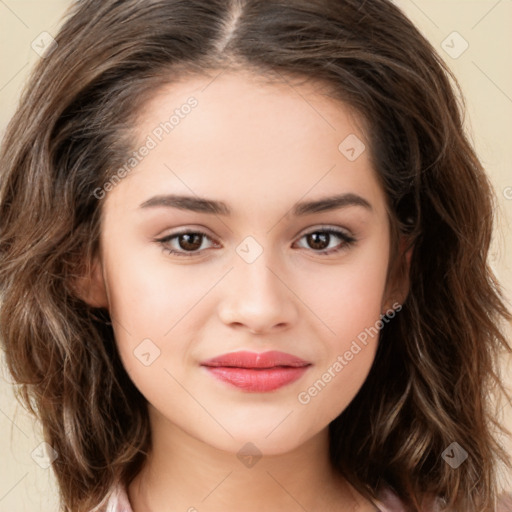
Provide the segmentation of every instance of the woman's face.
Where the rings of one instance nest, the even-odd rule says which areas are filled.
[[[288,451],[314,437],[345,409],[366,379],[376,351],[381,316],[397,298],[388,296],[385,289],[390,249],[390,235],[384,195],[371,164],[364,135],[346,107],[315,92],[314,86],[261,85],[248,74],[224,74],[215,79],[197,78],[168,86],[147,104],[137,125],[138,142],[118,180],[109,182],[103,209],[100,263],[97,274],[97,301],[108,305],[121,358],[130,377],[148,401],[153,427],[183,432],[222,450],[237,451],[249,441],[265,454]]]

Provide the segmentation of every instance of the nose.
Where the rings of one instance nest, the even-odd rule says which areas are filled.
[[[297,299],[285,277],[269,266],[264,252],[255,262],[249,264],[243,261],[237,263],[223,284],[222,293],[223,295],[218,306],[218,315],[223,323],[234,328],[247,330],[254,334],[262,334],[280,331],[291,327],[297,320],[298,316]]]

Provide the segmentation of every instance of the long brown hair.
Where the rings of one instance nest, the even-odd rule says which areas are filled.
[[[462,128],[464,105],[457,81],[427,41],[397,7],[387,0],[83,0],[75,3],[56,39],[58,45],[34,70],[5,136],[0,156],[0,334],[10,371],[19,384],[19,397],[42,421],[46,440],[60,455],[53,465],[65,511],[83,512],[99,504],[115,482],[129,483],[141,468],[151,444],[146,401],[130,380],[121,364],[106,311],[87,305],[77,294],[72,279],[84,274],[98,249],[102,201],[93,194],[123,163],[134,141],[132,127],[144,104],[159,87],[192,74],[205,75],[227,69],[247,69],[271,80],[314,79],[326,84],[330,95],[356,110],[366,122],[372,160],[387,196],[395,232],[406,235],[412,249],[409,278],[410,291],[399,315],[382,328],[377,354],[367,381],[345,411],[330,425],[332,461],[353,485],[368,498],[374,498],[382,484],[391,487],[412,510],[418,510],[423,496],[433,493],[455,511],[491,512],[496,505],[496,465],[505,455],[492,433],[499,425],[490,407],[489,395],[503,388],[497,368],[499,353],[510,349],[501,324],[512,319],[488,260],[494,213],[494,197],[489,181]],[[455,471],[440,456],[455,441],[469,452],[469,458]]]

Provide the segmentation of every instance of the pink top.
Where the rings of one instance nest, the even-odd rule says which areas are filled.
[[[90,512],[133,512],[125,489],[121,487],[116,487],[106,500],[106,504],[101,505]],[[381,494],[378,504],[378,512],[406,512],[403,503],[391,490],[387,490]],[[512,512],[512,494],[508,494],[501,497],[499,507],[497,512]],[[434,512],[438,509],[434,508],[424,512]]]

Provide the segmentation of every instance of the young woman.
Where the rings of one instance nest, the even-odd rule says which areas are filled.
[[[511,317],[487,261],[492,230],[493,196],[489,182],[462,129],[462,109],[449,80],[456,81],[426,40],[391,1],[321,0],[83,0],[76,3],[48,55],[38,65],[5,136],[0,157],[0,335],[22,399],[41,420],[47,441],[58,455],[53,464],[65,511],[145,512],[150,511],[431,511],[490,512],[498,509],[497,467],[506,457],[496,440],[490,397],[503,386],[497,371],[499,353],[511,350],[500,325]]]

